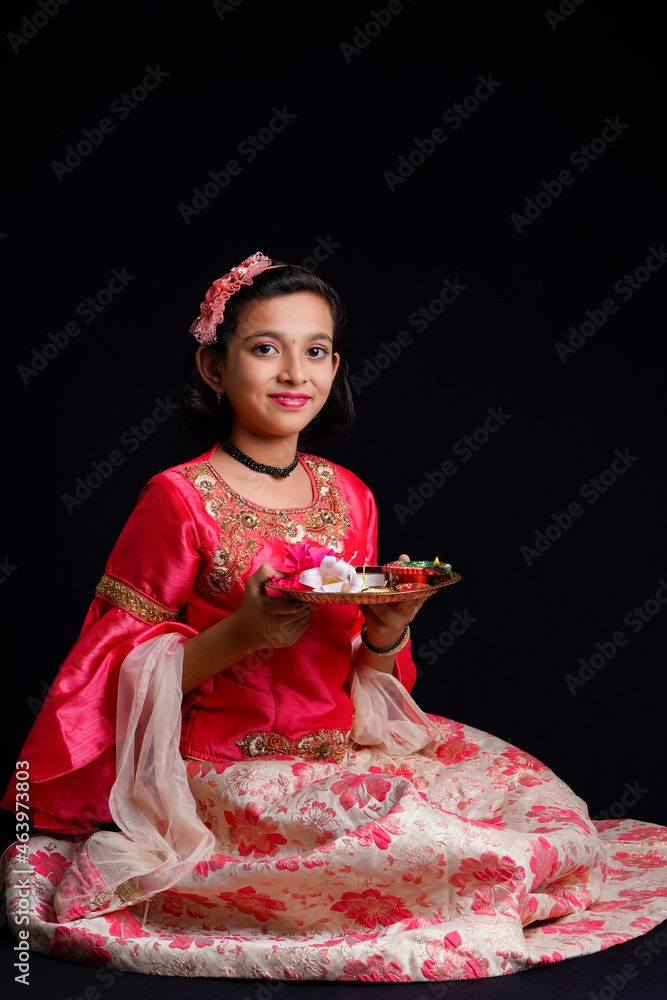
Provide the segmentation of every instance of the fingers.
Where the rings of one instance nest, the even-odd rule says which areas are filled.
[[[359,605],[359,609],[368,623],[377,622],[384,624],[391,623],[392,611],[390,606],[385,604],[378,604],[374,605]]]
[[[363,615],[368,625],[375,624],[381,624],[393,627],[398,627],[412,621],[430,595],[426,594],[420,597],[390,604],[359,605],[359,609]]]
[[[274,619],[273,629],[264,635],[268,640],[267,645],[276,648],[292,645],[303,635],[309,626],[311,609],[308,605],[296,614],[281,617],[279,623]]]
[[[273,577],[282,578],[285,574],[276,570],[268,563],[263,563],[254,573],[249,576],[246,582],[246,589],[253,593],[264,593],[263,584]]]
[[[266,607],[273,614],[277,614],[285,616],[310,616],[312,609],[312,604],[294,599],[267,597],[267,601],[272,602]]]

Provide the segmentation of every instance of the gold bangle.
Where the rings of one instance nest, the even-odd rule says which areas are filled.
[[[387,648],[378,648],[371,645],[366,638],[367,630],[366,623],[363,623],[361,629],[361,641],[368,651],[376,655],[385,656],[394,655],[404,648],[410,637],[410,630],[409,625],[406,625],[403,634],[396,644]]]

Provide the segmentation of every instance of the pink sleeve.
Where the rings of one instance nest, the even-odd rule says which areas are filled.
[[[119,670],[127,655],[137,646],[164,633],[176,633],[186,638],[197,633],[187,622],[187,606],[200,562],[200,544],[196,524],[175,483],[164,473],[147,484],[112,553],[84,623],[81,634],[62,665],[18,758],[30,762],[30,800],[34,824],[43,829],[77,832],[87,830],[96,822],[109,822],[108,795],[115,778],[115,752],[116,710]],[[15,789],[12,780],[1,806],[12,809]]]

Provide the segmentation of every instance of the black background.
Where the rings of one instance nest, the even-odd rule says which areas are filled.
[[[21,3],[6,7],[6,203],[1,222],[5,301],[5,534],[2,594],[12,651],[5,664],[2,780],[7,782],[39,703],[76,636],[111,549],[147,478],[204,450],[169,422],[150,423],[158,401],[174,403],[192,321],[209,283],[256,250],[310,267],[318,246],[318,271],[340,291],[349,311],[345,348],[355,381],[357,429],[348,439],[319,441],[313,450],[352,469],[375,491],[380,513],[380,557],[440,558],[452,563],[464,580],[428,602],[412,630],[420,675],[413,693],[423,708],[494,733],[540,757],[588,803],[593,817],[625,815],[665,824],[663,722],[666,605],[634,632],[624,617],[653,598],[666,576],[664,456],[664,265],[624,301],[614,284],[634,272],[667,237],[664,208],[664,81],[657,7],[588,1],[550,19],[541,5],[394,3],[390,24],[357,34],[385,5],[221,3],[83,5],[72,0],[36,31],[22,22],[42,8]],[[619,310],[563,361],[555,348],[611,297]],[[629,641],[572,693],[567,679],[620,629]],[[521,550],[576,501],[583,512],[542,554],[526,558]],[[607,117],[628,126],[583,171],[569,161],[572,153],[601,135]],[[134,277],[88,324],[76,308],[108,285],[113,268]],[[574,180],[530,222],[511,219],[566,168]],[[448,629],[456,611],[476,620],[433,664],[419,649]],[[233,158],[241,172],[185,222],[183,208]],[[295,116],[251,162],[237,148],[274,119],[276,109]],[[612,465],[617,450],[634,457],[623,474],[591,503],[578,491]],[[448,136],[405,177],[388,183],[387,175],[438,127]],[[465,462],[455,444],[482,427],[491,409],[511,415]],[[70,170],[53,167],[106,117],[115,127]],[[116,450],[124,460],[77,505],[62,501]],[[474,93],[480,77],[493,80],[493,92],[455,128],[442,115]],[[420,331],[408,319],[439,296],[446,279],[464,290]],[[110,107],[142,82],[148,67],[159,68],[165,78],[122,117]],[[447,458],[457,472],[409,514],[403,508]],[[413,338],[394,360],[381,353],[403,330]],[[82,332],[42,353],[73,320]],[[5,844],[12,838],[11,814],[2,815]]]

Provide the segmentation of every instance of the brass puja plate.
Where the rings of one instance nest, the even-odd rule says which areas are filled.
[[[405,589],[396,589],[389,587],[370,587],[364,590],[351,593],[309,591],[296,588],[284,588],[275,586],[269,580],[265,584],[266,588],[276,594],[314,604],[333,604],[360,605],[382,603],[391,604],[431,595],[447,586],[457,582],[461,579],[460,573],[452,572],[436,583],[409,587]]]

